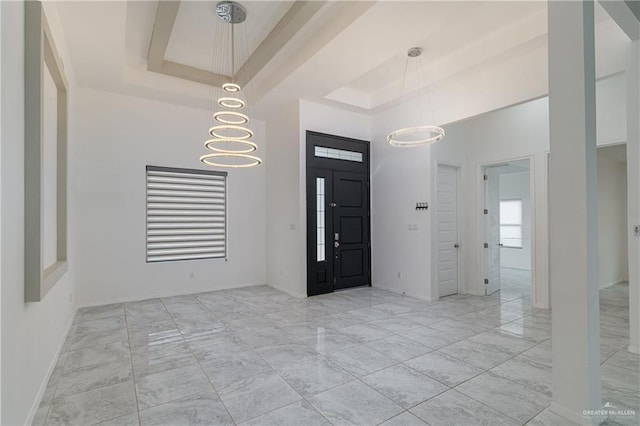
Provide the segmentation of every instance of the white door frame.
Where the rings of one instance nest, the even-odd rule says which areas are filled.
[[[432,174],[431,185],[432,202],[431,227],[431,251],[432,255],[431,282],[431,300],[439,300],[439,293],[437,272],[438,262],[437,235],[439,231],[436,210],[438,203],[437,195],[438,179],[438,169],[442,166],[456,169],[456,173],[457,187],[456,191],[457,201],[457,224],[458,244],[459,244],[457,269],[458,277],[458,293],[468,292],[464,285],[464,249],[463,218],[465,210],[463,192],[464,192],[463,169],[463,165],[460,163],[440,161],[435,161]]]
[[[477,257],[477,276],[480,277],[475,285],[476,293],[474,294],[484,295],[484,279],[486,276],[486,264],[485,260],[483,226],[484,216],[483,211],[485,203],[483,172],[484,167],[496,166],[506,163],[525,160],[529,161],[530,208],[531,226],[531,286],[532,304],[537,293],[538,279],[537,275],[536,246],[539,243],[536,238],[535,189],[535,155],[526,156],[514,157],[480,163],[477,165],[476,180],[477,207],[476,211],[478,248],[474,251]]]

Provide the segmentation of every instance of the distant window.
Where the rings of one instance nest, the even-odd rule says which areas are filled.
[[[222,172],[147,166],[146,171],[146,258],[147,262],[156,262],[213,258],[226,258],[226,173]]]
[[[523,220],[522,211],[522,200],[506,200],[500,201],[500,242],[503,247],[510,248],[522,248],[522,224]]]

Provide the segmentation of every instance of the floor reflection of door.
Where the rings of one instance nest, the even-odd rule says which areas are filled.
[[[307,132],[307,295],[314,295],[328,293],[340,289],[371,284],[370,268],[369,169],[368,142],[360,141],[312,132]]]

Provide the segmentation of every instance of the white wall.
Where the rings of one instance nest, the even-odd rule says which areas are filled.
[[[417,101],[413,100],[374,115],[372,123],[372,189],[373,193],[372,222],[372,243],[374,283],[378,286],[426,298],[436,297],[431,283],[436,281],[431,264],[433,248],[430,242],[434,227],[432,209],[418,214],[413,208],[416,201],[434,202],[436,164],[442,163],[462,166],[461,199],[460,212],[466,216],[459,227],[460,261],[463,266],[460,277],[460,293],[484,294],[481,248],[481,166],[519,159],[530,159],[533,184],[531,199],[534,206],[532,221],[532,250],[535,261],[532,272],[537,284],[532,303],[538,307],[549,307],[547,227],[547,154],[549,149],[548,100],[546,97],[445,126],[447,134],[445,140],[432,146],[407,150],[391,148],[386,144],[385,136],[392,128],[414,123],[402,122],[402,117],[414,110]],[[625,91],[624,75],[620,74],[598,82],[597,86],[599,111],[617,111],[615,116],[626,114],[622,99],[614,94]],[[627,138],[624,127],[619,127],[619,117],[598,118],[598,127],[605,140],[598,140],[599,144]],[[418,231],[407,231],[410,223],[418,224]]]
[[[205,151],[203,145],[209,125],[210,112],[134,97],[89,89],[79,89],[73,114],[76,118],[74,154],[71,163],[75,174],[77,246],[82,248],[77,257],[78,300],[80,305],[94,305],[130,300],[199,292],[265,283],[265,169],[261,166],[248,169],[228,169],[228,260],[213,259],[160,263],[145,263],[145,165],[207,169],[197,160]],[[263,123],[253,119],[251,123],[260,154],[265,152]]]
[[[627,176],[626,164],[613,160],[604,154],[603,150],[608,148],[600,148],[598,152],[597,164],[598,184],[598,223],[599,253],[599,281],[601,288],[628,280],[627,202]]]
[[[305,251],[301,250],[301,242],[304,238],[305,230],[301,228],[300,170],[299,123],[298,103],[294,102],[271,110],[271,114],[266,117],[266,133],[268,142],[265,159],[266,184],[269,189],[266,205],[268,226],[266,231],[268,244],[267,257],[267,283],[296,297],[306,297]]]
[[[30,421],[29,417],[34,414],[49,373],[73,315],[74,309],[70,297],[74,291],[75,248],[72,241],[69,245],[69,269],[40,303],[24,303],[24,91],[24,4],[20,2],[1,2],[2,9],[0,31],[2,62],[2,78],[1,181],[2,206],[12,206],[3,209],[1,221],[1,253],[2,259],[1,282],[1,334],[2,357],[1,361],[2,415],[0,422],[4,425],[23,424]],[[72,214],[69,218],[69,235],[73,234],[75,226]],[[69,102],[73,105],[75,101],[73,90],[69,90]],[[71,143],[74,135],[70,135]]]
[[[603,145],[625,142],[627,138],[627,117],[625,100],[626,98],[625,74],[618,74],[609,78],[603,79],[597,82],[596,90],[597,138],[598,144]]]
[[[535,188],[532,197],[535,208],[535,213],[532,223],[535,244],[532,248],[538,261],[532,274],[537,281],[539,291],[534,297],[534,305],[543,306],[547,297],[544,291],[548,288],[546,233],[546,154],[548,148],[548,100],[545,98],[513,107],[489,113],[482,116],[450,126],[452,139],[466,144],[465,154],[468,171],[463,188],[468,205],[466,218],[467,234],[462,246],[467,260],[465,264],[465,276],[468,291],[473,294],[484,294],[483,282],[484,276],[483,267],[482,242],[481,187],[482,189],[481,165],[525,158],[530,158],[531,174]]]
[[[269,196],[267,200],[267,239],[269,246],[267,253],[267,283],[296,297],[305,297],[307,293],[306,181],[306,131],[309,130],[368,141],[371,140],[371,118],[365,115],[342,110],[327,105],[301,100],[272,109],[270,114],[266,117],[268,146],[268,159],[266,163]]]
[[[501,249],[501,267],[531,270],[531,208],[530,185],[530,176],[528,170],[528,172],[503,174],[500,175],[500,200],[518,199],[522,200],[522,249],[506,248]]]
[[[307,296],[306,255],[306,130],[370,141],[371,118],[365,115],[346,111],[329,106],[308,101],[300,100],[271,110],[270,114],[266,117],[268,146],[266,166],[269,195],[267,201],[267,239],[269,247],[267,254],[267,283],[297,297]]]
[[[2,110],[2,103],[1,101],[3,92],[2,75],[2,65],[3,61],[2,59],[3,55],[2,42],[2,34],[1,30],[2,22],[2,7],[0,4],[0,144],[2,139],[2,123],[3,119]],[[2,332],[1,322],[2,316],[2,293],[1,289],[2,277],[2,257],[0,254],[0,348],[1,350]],[[2,240],[2,187],[2,174],[0,171],[0,245]],[[2,419],[2,386],[0,385],[0,423]],[[2,352],[0,349],[0,384],[2,383]],[[0,164],[2,164],[2,151],[0,148]]]
[[[386,136],[393,126],[400,128],[414,124],[410,119],[398,113],[398,108],[394,108],[373,117],[372,126],[371,157],[371,170],[372,278],[374,286],[425,299],[431,299],[431,245],[430,210],[415,210],[416,202],[430,201],[431,188],[429,182],[430,160],[430,146],[413,149],[403,149],[391,147],[386,140]],[[417,225],[417,230],[410,230],[409,225]],[[412,102],[407,109],[411,110],[416,102]]]

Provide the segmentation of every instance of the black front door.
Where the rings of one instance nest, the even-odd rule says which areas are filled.
[[[369,275],[369,204],[367,187],[368,183],[368,176],[361,173],[333,172],[333,198],[336,205],[333,210],[334,250],[334,289],[339,289],[370,284]]]
[[[360,141],[312,132],[307,132],[307,246],[308,296],[327,293],[340,289],[371,284],[370,267],[369,183],[368,143]]]

